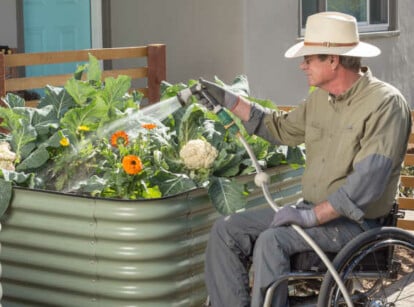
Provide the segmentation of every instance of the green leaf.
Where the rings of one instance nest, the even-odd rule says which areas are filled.
[[[9,206],[11,202],[12,196],[12,184],[11,182],[0,179],[0,218],[5,213]]]
[[[286,159],[284,155],[281,153],[276,151],[272,151],[274,152],[268,153],[270,154],[266,157],[267,167],[277,166],[282,164],[285,163],[286,163]]]
[[[108,110],[106,105],[100,99],[96,99],[89,104],[85,106],[69,110],[64,116],[61,121],[61,126],[73,132],[77,131],[78,127],[83,126],[87,126],[91,129],[95,129],[101,122],[105,122],[107,115]]]
[[[39,103],[38,108],[43,108],[48,106],[52,106],[53,111],[48,118],[50,120],[57,120],[61,118],[68,110],[76,106],[76,104],[74,100],[65,88],[50,86],[49,85],[45,87],[45,96],[41,99]]]
[[[46,148],[44,147],[40,147],[34,151],[24,160],[19,164],[17,165],[16,170],[20,171],[24,171],[31,170],[38,168],[45,164],[48,160],[49,158],[49,154]]]
[[[131,79],[129,76],[121,75],[116,78],[111,77],[105,78],[105,87],[102,91],[101,95],[106,104],[111,108],[118,108],[118,104],[121,103],[123,104],[123,99],[124,95],[128,92],[128,90],[131,86]]]
[[[288,147],[287,154],[287,163],[294,167],[297,167],[301,165],[305,164],[305,155],[303,150],[304,149],[299,146],[295,146],[297,147]]]
[[[11,137],[10,142],[12,149],[17,155],[16,162],[17,164],[28,155],[35,147],[35,142],[37,137],[37,133],[33,126],[32,127],[27,117],[23,117],[12,111],[15,109],[13,109],[0,108],[0,117],[4,118],[5,125],[10,132]]]
[[[85,180],[78,181],[72,188],[73,190],[85,192],[95,194],[100,193],[108,184],[108,180],[95,175],[94,175],[89,178]]]
[[[221,148],[223,143],[225,142],[226,130],[223,125],[219,122],[212,120],[204,120],[204,121],[202,125],[204,126],[200,127],[202,129],[201,134],[209,143],[217,149]]]
[[[7,107],[9,108],[20,107],[24,107],[25,105],[25,100],[19,96],[15,94],[11,93],[7,93],[4,99],[3,98],[3,102],[5,102]]]
[[[68,92],[77,104],[81,106],[85,105],[89,98],[94,97],[97,93],[97,91],[95,87],[87,82],[71,78],[66,82],[65,87],[66,91]]]
[[[73,77],[77,80],[81,80],[83,75],[83,74],[87,69],[88,64],[80,64],[82,65],[78,65],[74,73]]]
[[[0,173],[6,181],[11,182],[17,183],[20,186],[25,186],[31,188],[40,187],[42,183],[41,182],[41,181],[36,179],[34,174],[33,173],[27,174],[22,172],[10,171],[3,169],[4,170],[0,170]]]
[[[89,55],[89,60],[87,68],[87,78],[89,81],[93,81],[97,84],[101,82],[102,74],[102,72],[99,61],[98,62],[97,58],[90,54]]]
[[[177,126],[178,130],[177,129],[179,143],[181,146],[185,144],[190,140],[199,138],[203,131],[199,128],[203,126],[204,119],[204,111],[200,109],[200,107],[195,104],[191,104],[186,110]]]
[[[220,214],[227,215],[233,213],[245,207],[247,203],[247,199],[242,192],[244,192],[241,184],[231,180],[227,178],[219,177],[213,177],[208,190],[208,194],[213,205]]]
[[[159,198],[162,197],[162,194],[158,186],[153,186],[155,187],[146,187],[142,194],[143,197],[147,199]]]
[[[183,174],[164,173],[157,175],[156,181],[158,185],[160,190],[164,196],[175,195],[184,191],[188,191],[193,189],[197,187],[196,183],[192,179],[187,176]]]
[[[215,82],[227,89],[229,89],[237,95],[248,96],[250,91],[249,89],[249,85],[247,77],[244,75],[238,75],[233,81],[231,85],[227,85],[216,76],[215,78]]]
[[[219,155],[216,159],[214,163],[214,175],[222,177],[232,177],[238,175],[240,171],[240,162],[242,158],[242,154],[233,153],[229,153],[225,150],[220,150]]]

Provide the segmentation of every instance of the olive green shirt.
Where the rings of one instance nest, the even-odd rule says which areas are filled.
[[[276,143],[293,146],[305,143],[306,153],[306,165],[302,181],[304,199],[315,204],[328,200],[338,213],[360,222],[363,218],[372,219],[386,215],[390,210],[396,196],[402,162],[405,155],[409,134],[411,130],[411,115],[410,110],[404,98],[396,88],[373,77],[368,68],[363,68],[364,75],[346,92],[336,97],[321,89],[317,89],[299,106],[292,111],[284,114],[253,105],[249,122],[243,122],[248,132],[256,134]]]

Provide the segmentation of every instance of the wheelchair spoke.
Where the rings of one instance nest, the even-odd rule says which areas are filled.
[[[376,239],[365,238],[356,244],[341,255],[338,266],[341,278],[344,280],[355,306],[376,307],[414,306],[414,238],[410,235],[402,235],[399,231],[389,230],[380,230]],[[321,294],[327,297],[321,300],[325,306],[346,306],[341,294],[336,284],[332,281],[328,279],[322,286]],[[391,238],[394,233],[398,238]]]

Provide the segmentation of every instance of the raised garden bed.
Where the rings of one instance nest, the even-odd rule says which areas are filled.
[[[205,189],[198,189],[172,197],[161,199],[132,201],[82,197],[59,193],[15,188],[13,200],[3,219],[0,239],[2,246],[0,257],[2,268],[3,305],[8,306],[18,305],[99,306],[200,306],[206,297],[203,276],[203,255],[211,224],[219,215],[210,202]],[[300,179],[303,169],[293,169],[288,166],[278,166],[266,171],[271,175],[273,196],[281,205],[293,201],[301,196]],[[254,174],[237,178],[240,184],[246,183],[251,193],[248,199],[248,210],[267,205],[259,188],[255,187],[253,182]]]

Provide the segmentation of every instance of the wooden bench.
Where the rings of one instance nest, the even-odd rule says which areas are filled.
[[[166,47],[162,44],[151,44],[146,46],[91,49],[66,51],[31,53],[24,53],[0,54],[0,98],[9,92],[25,91],[39,88],[43,88],[47,85],[59,86],[63,86],[73,74],[63,74],[44,76],[36,76],[28,77],[23,74],[19,74],[19,76],[9,74],[10,69],[18,69],[23,72],[26,67],[35,65],[56,64],[75,62],[87,62],[90,53],[100,60],[105,61],[103,74],[103,78],[110,76],[115,77],[119,75],[125,75],[129,76],[134,80],[141,79],[147,82],[145,87],[135,89],[143,93],[150,104],[159,101],[160,95],[160,87],[161,81],[166,80]],[[116,61],[121,61],[129,58],[131,63],[138,59],[146,59],[145,64],[141,64],[137,67],[120,68],[114,69],[112,64]],[[35,104],[28,101],[28,105]]]

